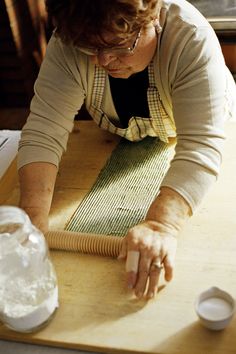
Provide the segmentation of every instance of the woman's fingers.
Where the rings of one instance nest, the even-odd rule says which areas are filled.
[[[141,254],[138,271],[137,276],[137,281],[135,285],[135,295],[139,298],[140,298],[144,295],[146,288],[147,283],[149,275],[150,265],[151,261],[149,257],[145,254]]]
[[[153,298],[157,294],[160,275],[163,268],[162,262],[160,258],[157,258],[157,259],[153,261],[150,267],[149,274],[149,281],[147,294],[147,298],[149,299]]]
[[[126,268],[127,276],[127,284],[128,288],[132,289],[135,285],[137,280],[137,275],[139,268],[139,264],[140,252],[138,251],[132,251],[132,250],[127,252]]]
[[[169,255],[165,257],[163,261],[165,272],[165,280],[167,281],[171,281],[172,277],[173,279],[174,263],[174,258],[170,255]]]
[[[129,250],[127,253],[126,269],[127,275],[127,280],[128,288],[133,289],[135,294],[138,298],[145,296],[149,299],[153,298],[157,294],[160,278],[161,272],[164,271],[165,273],[165,280],[169,281],[173,278],[174,262],[177,243],[175,239],[171,237],[168,242],[168,248],[164,247],[163,239],[160,238],[161,242],[157,244],[154,242],[151,247],[145,249],[145,250],[141,247],[139,247],[139,251],[135,250],[136,251]],[[156,238],[160,236],[155,235]],[[137,244],[135,247],[137,248]]]
[[[128,288],[134,288],[135,295],[139,298],[143,297],[147,290],[147,298],[153,298],[156,294],[158,290],[158,285],[161,271],[163,268],[161,258],[157,258],[153,261],[150,259],[153,259],[146,254],[143,254],[137,251],[129,251],[128,254],[126,263],[127,279]]]
[[[163,260],[163,262],[165,273],[165,280],[170,282],[173,277],[174,268],[175,260],[177,245],[177,239],[174,237],[170,236],[168,239],[168,240],[166,243],[166,249],[168,249],[168,253],[167,251],[166,254]]]
[[[136,296],[141,299],[146,293],[147,298],[153,298],[157,292],[162,268],[164,268],[165,274],[165,278],[168,282],[172,279],[173,273],[175,254],[177,245],[177,241],[175,237],[157,229],[153,223],[144,222],[130,229],[122,244],[122,247],[118,259],[122,259],[126,260],[126,279],[128,288],[133,289]]]

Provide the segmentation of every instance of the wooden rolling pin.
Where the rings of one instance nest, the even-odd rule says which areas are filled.
[[[75,251],[84,253],[95,254],[105,256],[117,257],[119,254],[121,249],[122,237],[117,237],[113,236],[83,233],[68,231],[48,231],[45,236],[48,244],[49,248],[58,250]]]

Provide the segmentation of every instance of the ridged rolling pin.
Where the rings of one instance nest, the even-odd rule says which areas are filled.
[[[62,230],[64,231],[48,231],[45,236],[48,244],[49,248],[58,250],[75,251],[83,253],[93,254],[105,256],[116,257],[119,255],[121,249],[122,237],[117,237],[115,236],[85,233],[76,232],[68,231]]]

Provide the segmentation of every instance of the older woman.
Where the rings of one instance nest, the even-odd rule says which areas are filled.
[[[101,127],[132,141],[137,141],[149,136],[158,137],[166,143],[170,137],[178,136],[175,155],[157,196],[148,210],[145,220],[131,228],[124,239],[120,258],[126,260],[127,286],[133,288],[137,297],[152,298],[157,293],[160,271],[163,265],[166,280],[172,280],[177,243],[177,236],[184,223],[194,211],[210,186],[216,179],[221,161],[221,150],[224,137],[224,122],[232,113],[235,85],[224,61],[219,43],[210,25],[194,7],[184,0],[115,0],[111,1],[103,0],[46,0],[48,11],[55,24],[55,30],[48,45],[47,52],[35,86],[35,95],[32,101],[30,114],[23,130],[19,150],[19,170],[21,194],[20,206],[27,211],[35,225],[45,232],[48,227],[48,217],[58,166],[62,153],[66,148],[68,136],[73,127],[74,116],[84,103],[95,122]]]

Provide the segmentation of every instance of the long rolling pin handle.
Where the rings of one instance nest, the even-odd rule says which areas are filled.
[[[74,251],[105,256],[116,257],[119,255],[121,248],[122,241],[122,237],[113,236],[107,235],[102,235],[86,233],[82,233],[62,230],[64,231],[48,231],[45,236],[48,244],[49,248],[59,250]]]

